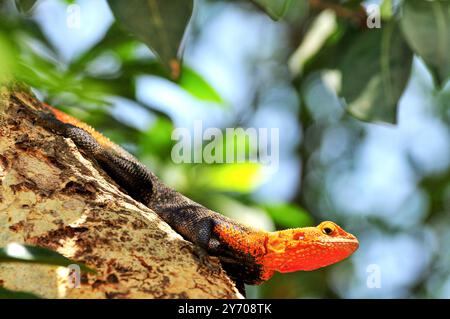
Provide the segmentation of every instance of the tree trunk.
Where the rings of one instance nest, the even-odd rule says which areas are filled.
[[[32,105],[39,109],[39,105],[32,95],[23,89],[1,86],[0,91],[0,247],[12,242],[18,242],[50,248],[73,260],[96,270],[97,274],[82,274],[80,287],[73,289],[68,268],[34,264],[0,263],[0,286],[10,289],[32,292],[46,298],[241,298],[234,285],[221,268],[217,259],[209,258],[210,268],[200,262],[193,252],[194,246],[176,233],[151,210],[128,196],[94,163],[82,155],[71,140],[53,134],[34,124],[25,110]],[[210,267],[215,267],[218,271],[211,271]]]

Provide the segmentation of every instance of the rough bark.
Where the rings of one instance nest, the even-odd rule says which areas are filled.
[[[47,298],[238,298],[242,297],[221,268],[217,260],[210,258],[210,262],[218,271],[213,271],[200,262],[193,252],[193,245],[180,237],[151,210],[126,195],[97,165],[81,154],[71,140],[53,134],[38,126],[34,125],[24,110],[30,104],[22,102],[31,95],[1,86],[0,91],[0,247],[12,242],[18,242],[50,248],[73,260],[77,261],[97,270],[97,274],[82,274],[80,288],[70,288],[67,268],[50,266],[0,263],[0,284],[9,289],[33,292]]]

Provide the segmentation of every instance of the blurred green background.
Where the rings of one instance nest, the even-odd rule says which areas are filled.
[[[146,46],[129,35],[116,23],[106,0],[41,0],[29,11],[34,1],[21,1],[22,12],[9,0],[0,2],[0,76],[13,74],[30,85],[41,99],[87,122],[134,154],[167,183],[194,200],[242,222],[271,230],[315,225],[324,220],[333,220],[360,239],[360,248],[350,259],[321,270],[277,275],[261,286],[248,288],[248,296],[258,298],[450,298],[450,85],[448,79],[450,72],[450,4],[446,1],[432,1],[428,9],[424,1],[293,1],[281,20],[275,21],[262,11],[264,0],[258,7],[248,1],[197,1],[185,42],[183,73],[179,80],[171,80],[164,68]],[[174,164],[171,158],[173,128],[191,128],[200,119],[204,128],[280,128],[279,170],[272,170],[260,164]],[[360,5],[367,9],[372,4],[381,5],[382,29],[361,27]],[[371,287],[370,280],[374,264],[380,275],[380,287]],[[431,28],[434,20],[438,33]]]

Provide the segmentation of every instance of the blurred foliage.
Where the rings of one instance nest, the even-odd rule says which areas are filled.
[[[275,204],[265,205],[265,209],[278,227],[282,228],[287,228],[304,227],[312,225],[313,223],[312,219],[308,213],[294,204],[280,203],[282,204]]]
[[[81,271],[92,273],[96,273],[96,271],[85,266],[85,265],[77,263],[54,251],[45,248],[15,243],[9,243],[6,247],[0,248],[0,263],[26,263],[46,265],[59,266],[66,267],[70,265],[77,264],[80,268]],[[35,295],[30,293],[9,290],[3,287],[0,287],[0,299],[32,299],[39,298]]]
[[[31,11],[35,4],[36,4],[37,0],[16,0],[16,5],[19,10],[23,13],[27,13]]]
[[[2,0],[0,4],[0,80],[12,75],[30,85],[48,103],[56,106],[90,124],[137,156],[166,182],[196,201],[246,223],[271,229],[310,226],[319,220],[330,219],[342,224],[361,238],[362,247],[352,262],[346,262],[314,272],[277,275],[259,288],[250,288],[250,296],[277,298],[318,297],[358,297],[366,275],[364,265],[375,258],[368,254],[380,239],[423,238],[429,259],[424,271],[390,295],[389,291],[384,296],[429,297],[445,295],[443,283],[450,275],[448,265],[448,222],[450,190],[449,167],[444,165],[440,170],[428,172],[414,154],[416,140],[405,142],[403,169],[411,173],[412,192],[401,204],[384,214],[382,207],[368,202],[378,195],[366,196],[365,188],[369,189],[369,181],[361,180],[376,175],[371,166],[363,168],[367,174],[351,179],[375,131],[388,128],[367,123],[376,122],[399,124],[399,104],[408,86],[415,85],[420,94],[426,96],[427,116],[447,135],[450,121],[448,80],[450,73],[450,7],[448,1],[396,0],[371,1],[351,0],[197,0],[193,10],[193,1],[111,1],[107,1],[116,19],[101,38],[87,50],[66,61],[37,21],[36,1]],[[257,195],[259,188],[267,182],[263,165],[257,163],[213,164],[200,163],[175,165],[171,159],[171,152],[175,144],[171,136],[176,123],[168,111],[138,98],[137,81],[144,76],[156,77],[175,86],[196,102],[232,115],[233,126],[252,127],[254,115],[263,110],[264,103],[277,105],[287,103],[286,92],[294,92],[294,107],[275,110],[289,113],[287,119],[295,121],[300,130],[294,140],[281,140],[281,146],[293,145],[295,155],[289,155],[301,169],[298,184],[292,186],[290,200],[284,202],[266,195]],[[285,45],[270,52],[269,35],[262,35],[267,43],[244,61],[251,75],[250,101],[243,110],[238,110],[193,65],[181,64],[184,45],[198,40],[220,11],[231,7],[249,18],[261,17],[264,25],[275,25]],[[128,101],[152,117],[152,122],[143,128],[128,124],[118,113],[127,113]],[[218,151],[224,154],[239,147],[252,151],[241,136],[220,140]],[[431,86],[422,80],[411,81],[411,74],[419,79],[413,61],[423,61],[434,81]],[[380,16],[368,11],[368,4],[380,4]],[[423,216],[415,219],[409,215],[419,205]],[[233,52],[248,44],[233,41]],[[186,30],[191,31],[195,40],[186,43]],[[400,189],[401,181],[394,181],[389,190]],[[363,297],[380,296],[374,291],[364,292]],[[385,159],[380,157],[378,169],[382,169]],[[380,26],[369,29],[367,21]],[[290,126],[284,123],[279,127],[283,131]],[[419,132],[427,137],[428,128]],[[65,5],[77,2],[60,0]],[[272,180],[275,188],[282,184]],[[392,142],[389,134],[384,143]],[[219,40],[226,35],[217,33]],[[205,16],[203,10],[213,12]]]
[[[440,86],[443,85],[450,75],[450,59],[448,59],[448,53],[450,50],[450,3],[447,1],[430,1],[410,0],[404,2],[402,9],[403,14],[401,21],[403,33],[411,48],[422,58],[429,67],[435,79],[436,85]]]
[[[156,52],[163,63],[172,73],[172,78],[178,78],[180,73],[178,60],[181,42],[187,25],[193,10],[193,0],[174,0],[170,1],[160,0],[131,0],[127,1],[115,0],[108,0],[111,9],[119,22],[138,39],[145,43]]]
[[[34,294],[31,293],[14,291],[7,289],[3,287],[0,287],[0,299],[39,299],[39,297]]]
[[[75,262],[54,251],[45,248],[34,246],[26,245],[15,243],[10,243],[5,247],[0,249],[0,262],[6,262],[31,263],[51,265],[67,267]],[[86,265],[79,264],[81,270],[87,272],[91,273],[95,273],[95,271],[85,266]]]
[[[370,30],[360,34],[352,40],[353,43],[349,50],[341,53],[343,58],[338,67],[342,75],[342,85],[341,94],[346,98],[348,105],[348,111],[356,117],[370,121],[383,121],[395,123],[397,115],[397,105],[409,79],[412,60],[412,53],[406,45],[402,38],[396,23],[390,22],[384,24],[384,29]]]
[[[259,5],[262,9],[266,11],[268,15],[270,15],[273,19],[278,20],[282,18],[287,12],[293,1],[291,0],[253,0],[255,4]]]

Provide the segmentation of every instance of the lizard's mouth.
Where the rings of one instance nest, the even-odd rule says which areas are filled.
[[[299,271],[311,271],[337,263],[351,256],[359,247],[359,241],[355,238],[335,238],[326,244],[322,242],[318,242],[315,244],[311,244],[307,251],[298,250],[286,251],[285,254],[285,260],[277,269],[280,273]]]
[[[329,241],[331,242],[331,243],[339,245],[347,245],[348,247],[353,249],[353,251],[359,248],[359,242],[356,237],[353,236],[353,238],[335,238]]]

